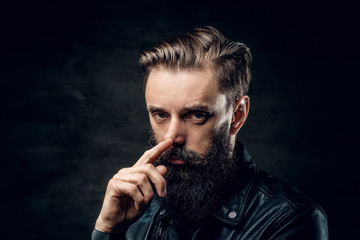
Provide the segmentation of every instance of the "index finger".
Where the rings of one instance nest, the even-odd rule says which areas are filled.
[[[135,164],[134,166],[136,166],[154,162],[161,154],[171,146],[173,142],[172,139],[166,139],[158,144],[152,148],[146,151]]]

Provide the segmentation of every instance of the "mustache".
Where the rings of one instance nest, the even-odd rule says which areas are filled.
[[[187,149],[182,146],[175,146],[168,149],[162,153],[158,159],[153,162],[157,165],[169,165],[168,160],[175,158],[184,160],[187,164],[192,165],[206,165],[207,161],[207,159],[201,156],[193,150]]]

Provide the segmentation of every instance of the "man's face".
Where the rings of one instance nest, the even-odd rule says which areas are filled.
[[[151,72],[148,81],[145,94],[152,129],[150,137],[150,147],[165,139],[170,138],[174,141],[173,147],[164,152],[159,158],[155,160],[154,165],[163,165],[167,167],[166,179],[168,194],[162,201],[163,207],[172,210],[175,215],[186,222],[197,221],[206,217],[217,206],[222,190],[231,179],[236,169],[236,161],[232,156],[234,135],[229,133],[231,119],[232,108],[226,109],[225,95],[219,92],[217,83],[211,71],[207,70],[187,71],[172,72],[164,69],[156,69]]]
[[[226,123],[230,123],[232,115],[231,108],[226,109],[226,99],[224,94],[219,92],[217,82],[212,71],[208,69],[185,71],[187,70],[173,71],[163,68],[158,68],[152,70],[148,78],[145,95],[151,126],[157,142],[169,138],[173,139],[174,145],[180,145],[187,149],[191,150],[202,156],[206,153],[207,149],[211,144],[212,135],[217,133]],[[181,159],[171,159],[172,164],[181,164],[186,163]],[[226,131],[229,131],[230,126],[226,126]]]

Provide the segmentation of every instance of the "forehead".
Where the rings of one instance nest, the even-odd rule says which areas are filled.
[[[174,71],[163,68],[152,69],[148,79],[145,91],[145,97],[148,106],[151,105],[162,107],[177,108],[182,108],[191,105],[212,105],[225,103],[225,98],[224,94],[220,93],[218,88],[218,84],[214,75],[210,69],[190,70],[182,70]]]

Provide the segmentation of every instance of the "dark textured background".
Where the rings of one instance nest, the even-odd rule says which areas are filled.
[[[148,131],[147,115],[141,87],[142,77],[137,61],[139,53],[156,43],[197,26],[212,25],[224,31],[231,39],[247,43],[255,56],[252,66],[253,78],[249,94],[251,98],[251,113],[239,137],[260,167],[297,187],[321,205],[328,215],[331,239],[352,239],[359,222],[357,216],[359,212],[358,147],[360,140],[358,134],[358,76],[359,56],[356,50],[355,34],[358,30],[354,6],[324,2],[254,3],[231,2],[227,1],[194,3],[180,1],[164,3],[156,1],[149,3],[134,1],[126,4],[115,1],[78,0],[42,1],[14,1],[2,4],[1,11],[1,163],[1,219],[2,239],[89,239],[101,204],[107,181],[119,168],[131,165],[142,153],[146,146]]]

